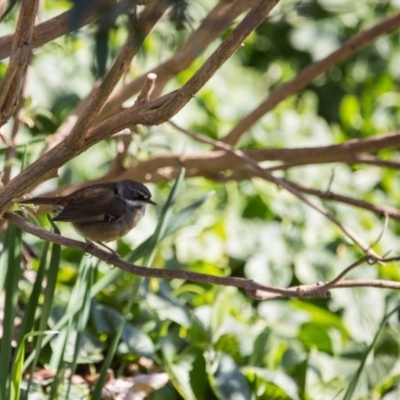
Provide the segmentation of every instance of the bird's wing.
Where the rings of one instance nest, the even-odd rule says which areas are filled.
[[[55,221],[61,221],[81,223],[89,222],[112,221],[121,217],[124,213],[126,207],[124,201],[116,197],[112,193],[112,196],[107,196],[88,198],[79,198],[73,201],[62,210],[57,216],[52,219]]]

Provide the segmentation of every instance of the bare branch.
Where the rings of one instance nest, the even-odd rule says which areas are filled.
[[[47,21],[41,23],[34,27],[32,39],[30,44],[33,49],[41,46],[46,43],[71,31],[71,16],[74,11],[70,10],[55,17]],[[78,29],[79,28],[93,22],[100,17],[108,5],[114,4],[116,0],[98,0],[98,7],[92,7],[89,12],[79,23]],[[0,37],[0,60],[10,56],[14,39],[14,35],[12,34]]]
[[[167,279],[181,279],[204,283],[218,284],[228,286],[232,286],[251,291],[252,290],[270,291],[276,293],[285,294],[289,292],[285,289],[281,289],[276,287],[259,284],[246,279],[233,277],[220,277],[197,273],[190,271],[172,269],[174,270],[141,267],[127,262],[95,246],[90,246],[85,242],[79,242],[45,230],[35,226],[29,223],[17,215],[12,213],[7,213],[3,216],[21,229],[43,239],[90,254],[106,262],[114,265],[126,271],[139,276]]]
[[[137,162],[128,170],[124,173],[124,177],[145,181],[158,182],[176,178],[181,168],[185,168],[187,172],[186,177],[202,176],[214,180],[224,182],[231,179],[236,180],[250,179],[255,176],[255,171],[247,167],[245,161],[236,157],[231,153],[226,151],[216,150],[217,151],[185,154],[172,152],[156,156],[149,160]],[[374,152],[385,149],[398,148],[400,144],[400,132],[361,139],[350,140],[342,144],[316,147],[298,148],[287,148],[279,149],[273,148],[241,150],[255,161],[282,161],[299,165],[307,165],[339,162],[352,163],[359,157],[361,164],[368,155],[360,155],[361,152]],[[397,213],[394,209],[388,213],[391,217]],[[376,206],[377,213],[384,214],[380,211],[380,206]],[[265,168],[271,172],[276,168]],[[316,193],[311,193],[319,196],[323,196]],[[231,171],[227,175],[225,171]]]
[[[39,0],[24,0],[22,2],[15,34],[13,38],[12,51],[8,67],[3,79],[0,84],[0,126],[4,125],[8,120],[12,114],[16,106],[22,87],[28,64],[30,59],[31,49],[30,44],[32,36],[34,24],[38,8]]]
[[[70,247],[92,255],[123,270],[138,276],[155,278],[160,279],[179,279],[202,283],[214,284],[224,286],[231,286],[243,289],[251,296],[259,300],[267,300],[280,297],[311,298],[325,298],[330,297],[330,293],[320,284],[296,286],[286,289],[273,286],[260,284],[256,282],[242,278],[232,277],[221,277],[184,270],[149,268],[139,266],[125,261],[95,246],[90,246],[86,243],[73,240],[45,230],[31,224],[15,214],[11,213],[6,213],[4,217],[24,231],[43,239],[64,246]],[[350,281],[341,281],[329,289],[334,289],[344,287],[371,287],[388,288],[400,290],[400,282],[396,282],[380,280],[354,280]]]
[[[342,280],[349,272],[359,266],[368,261],[371,257],[367,255],[363,256],[363,257],[352,264],[344,270],[336,277],[332,280],[322,286],[326,289],[329,289],[336,286],[336,284]]]
[[[266,100],[239,122],[232,131],[227,134],[222,141],[232,145],[236,143],[243,133],[245,132],[261,118],[265,114],[275,108],[277,104],[304,88],[317,77],[328,70],[332,66],[337,64],[354,54],[375,40],[382,35],[391,33],[400,26],[400,12],[390,17],[383,19],[372,27],[360,33],[348,40],[338,49],[323,59],[308,66],[302,71],[292,80],[281,86],[268,96]]]

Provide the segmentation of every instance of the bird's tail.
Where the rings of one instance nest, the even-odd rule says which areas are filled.
[[[40,205],[38,204],[53,205],[58,205],[62,206],[65,205],[65,198],[63,197],[34,197],[29,199],[17,200],[18,203],[23,204],[35,204]]]

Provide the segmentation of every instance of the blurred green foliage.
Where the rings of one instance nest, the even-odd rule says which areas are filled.
[[[23,379],[21,397],[38,399],[89,396],[89,387],[63,381],[66,370],[82,375],[106,370],[107,362],[117,375],[126,376],[132,364],[141,372],[167,371],[171,383],[151,394],[150,399],[323,399],[342,398],[391,400],[400,397],[399,328],[399,294],[386,290],[359,288],[333,290],[331,300],[277,300],[259,303],[237,289],[180,281],[143,280],[73,251],[23,235],[23,239],[42,255],[21,269],[21,233],[11,226],[2,238],[0,286],[5,293],[5,318],[0,354],[2,372],[11,358],[21,369],[21,355],[11,346],[16,308],[23,319],[17,349],[25,349],[25,371],[44,365],[59,371],[47,389]],[[362,255],[324,218],[283,190],[257,178],[251,181],[218,183],[202,178],[149,185],[160,208],[150,209],[138,227],[115,245],[122,258],[157,268],[177,268],[220,276],[232,275],[283,287],[329,280]],[[354,34],[399,9],[399,1],[283,0],[271,16],[246,41],[239,51],[174,119],[187,128],[216,139],[221,138],[275,88],[297,75],[302,68],[325,56]],[[255,124],[240,140],[240,148],[320,146],[395,131],[400,123],[399,70],[400,43],[398,31],[383,37],[314,81],[304,92],[286,100]],[[13,176],[20,172],[23,155],[29,164],[40,156],[48,139],[91,88],[97,76],[102,75],[126,39],[126,15],[120,15],[99,41],[98,27],[86,27],[36,49],[25,104],[25,120],[18,137],[17,155],[13,162]],[[376,203],[399,206],[400,186],[397,171],[370,166],[318,165],[287,170],[283,175],[297,182],[325,190],[334,169],[332,190]],[[168,58],[216,2],[181,1],[169,18],[159,23],[132,64],[132,78]],[[116,151],[114,140],[104,140],[60,169],[60,178],[42,184],[37,193],[64,185],[102,177],[108,170]],[[145,159],[170,151],[191,153],[206,148],[166,126],[140,127],[129,149],[128,160]],[[382,230],[382,220],[370,213],[343,205],[325,203],[332,213],[371,244]],[[351,278],[400,280],[398,263],[383,265],[365,265],[352,271]],[[382,240],[373,249],[380,254],[398,250],[399,223],[391,222]],[[212,51],[208,48],[202,56],[166,87],[173,90],[187,80]],[[69,2],[45,1],[40,15],[43,20],[71,8]],[[12,12],[0,26],[0,35],[13,31],[17,15]],[[4,400],[11,389],[5,373],[0,374],[1,395]],[[398,149],[381,152],[380,157],[397,161]],[[62,234],[77,237],[69,226],[60,224]],[[40,226],[53,229],[45,216],[39,217]],[[0,75],[4,74],[5,62],[0,64]],[[172,202],[161,212],[168,198]],[[94,399],[102,387],[98,383]],[[390,319],[384,319],[394,309]]]

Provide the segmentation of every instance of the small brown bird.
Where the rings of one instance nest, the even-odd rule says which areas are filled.
[[[78,233],[88,240],[99,243],[113,241],[127,234],[130,230],[134,228],[143,216],[145,212],[146,204],[157,204],[151,200],[151,194],[147,187],[141,183],[131,180],[122,180],[120,181],[93,185],[82,188],[66,196],[58,197],[36,197],[18,202],[24,204],[42,204],[58,206],[62,207],[62,211],[53,218],[53,221],[60,221],[71,222]]]

